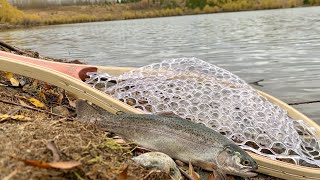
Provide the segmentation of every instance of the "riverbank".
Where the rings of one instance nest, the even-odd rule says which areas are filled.
[[[75,121],[75,108],[71,104],[72,96],[60,88],[34,79],[17,75],[11,75],[6,72],[0,71],[0,141],[2,145],[0,148],[0,179],[53,179],[127,179],[171,179],[166,173],[148,171],[132,161],[131,158],[137,155],[136,147],[121,143],[115,139],[113,135],[102,130]],[[62,59],[54,59],[46,57],[41,57],[38,52],[20,49],[4,43],[0,43],[0,51],[4,51],[35,58],[39,58],[54,61],[67,61]],[[47,167],[47,164],[54,161],[65,162],[54,168]],[[71,165],[76,163],[78,165],[73,168],[67,168],[67,164]],[[76,60],[71,63],[81,63]],[[19,85],[13,83],[15,79]],[[37,103],[32,103],[31,98]],[[7,76],[11,76],[10,81]]]
[[[41,25],[48,25],[74,23],[120,20],[144,18],[162,17],[173,16],[189,15],[211,13],[258,10],[268,9],[289,8],[320,5],[320,0],[294,0],[280,1],[266,0],[248,1],[244,0],[230,1],[221,1],[209,0],[201,2],[201,1],[184,0],[180,1],[164,1],[161,3],[153,3],[149,1],[143,0],[135,3],[115,4],[89,5],[69,6],[57,6],[28,9],[21,9],[19,10],[9,4],[4,0],[0,0],[2,11],[0,14],[0,30]]]
[[[0,146],[0,179],[85,179],[119,179],[123,179],[124,169],[128,166],[127,179],[170,179],[167,173],[155,171],[145,169],[133,162],[131,158],[145,152],[132,144],[126,144],[113,134],[104,131],[88,125],[81,124],[75,120],[75,109],[72,103],[73,99],[71,95],[60,88],[37,80],[17,75],[12,75],[13,78],[19,81],[19,86],[15,86],[12,79],[8,80],[8,73],[0,71],[0,142],[2,142],[2,146]],[[5,51],[31,57],[44,59],[54,61],[61,61],[65,62],[80,63],[75,60],[71,61],[67,61],[63,59],[54,59],[41,56],[38,52],[22,49],[3,43],[0,47],[0,51]],[[45,168],[44,163],[51,162],[56,159],[57,153],[61,162],[79,162],[82,164],[71,169],[55,168]],[[273,180],[279,179],[260,174],[256,177],[250,179],[255,180],[260,180],[264,179]],[[31,98],[37,99],[43,103],[43,107],[33,104],[28,100]],[[187,169],[187,165],[179,166],[183,169]],[[7,113],[9,117],[4,117]],[[195,167],[197,173],[199,169]]]

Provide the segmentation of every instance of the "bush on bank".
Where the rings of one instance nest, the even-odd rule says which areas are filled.
[[[128,19],[145,18],[158,17],[173,16],[191,14],[226,12],[250,10],[285,8],[297,7],[307,5],[320,5],[320,0],[139,0],[134,0],[134,2],[122,4],[116,4],[98,5],[90,6],[90,8],[105,8],[101,11],[92,13],[88,12],[83,12],[77,13],[77,8],[81,8],[81,6],[72,6],[70,11],[64,11],[63,15],[56,15],[53,13],[46,12],[46,9],[35,9],[30,13],[25,13],[9,4],[6,0],[0,0],[0,24],[6,23],[8,24],[29,26],[38,25],[48,25],[55,24],[74,23],[111,20]],[[40,11],[48,14],[44,17],[40,17]],[[120,11],[117,13],[114,11]]]

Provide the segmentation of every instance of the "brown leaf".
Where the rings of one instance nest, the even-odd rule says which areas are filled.
[[[27,165],[28,165],[40,168],[44,168],[48,169],[48,168],[65,169],[70,169],[74,167],[80,166],[81,164],[82,163],[73,161],[63,162],[49,162],[51,163],[35,160],[29,160],[16,157],[12,156],[11,157],[23,162]]]
[[[28,165],[41,168],[51,168],[51,166],[46,162],[34,160],[29,160],[17,158],[18,160],[22,161],[27,165]]]
[[[46,101],[46,97],[44,93],[43,93],[41,88],[40,87],[39,96],[45,101]]]
[[[45,89],[47,90],[52,89],[52,86],[48,84],[45,82],[44,83]]]
[[[208,180],[214,180],[215,178],[214,179],[214,174],[212,173],[208,176]]]
[[[81,163],[79,162],[74,161],[70,161],[68,162],[52,162],[48,163],[49,166],[53,168],[62,169],[70,169],[81,165]]]
[[[121,173],[119,175],[118,173],[117,180],[126,180],[127,178],[127,176],[128,172],[127,174],[128,169],[128,165],[125,165]]]
[[[32,86],[36,87],[37,86],[39,81],[37,79],[33,81]]]
[[[31,107],[23,101],[24,100],[19,99],[19,101],[21,105],[27,107]]]
[[[195,172],[193,167],[190,161],[189,163],[189,174],[192,178],[194,180],[200,180],[200,176]]]
[[[64,97],[62,93],[59,93],[58,99],[57,100],[57,104],[60,105],[61,105]]]

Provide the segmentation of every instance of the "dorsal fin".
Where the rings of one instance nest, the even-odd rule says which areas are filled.
[[[166,111],[164,112],[160,112],[156,113],[156,115],[170,117],[179,117],[179,118],[181,117],[177,115],[172,111]]]

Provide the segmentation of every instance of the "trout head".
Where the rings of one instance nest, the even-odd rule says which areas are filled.
[[[228,144],[223,147],[223,150],[220,151],[217,157],[216,162],[218,170],[223,172],[227,174],[235,175],[243,177],[252,177],[256,175],[256,173],[252,172],[258,169],[258,165],[257,164],[252,157],[249,156],[246,152],[236,145],[234,144]]]

